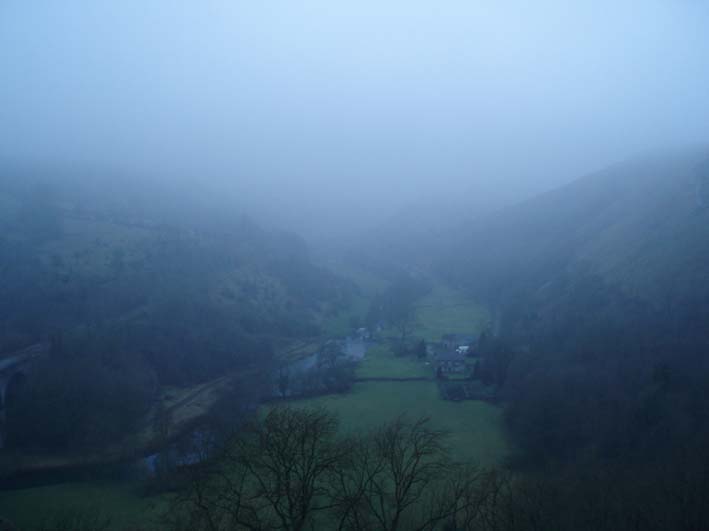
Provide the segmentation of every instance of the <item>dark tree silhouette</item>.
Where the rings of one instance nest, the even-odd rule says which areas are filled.
[[[190,468],[191,487],[178,501],[178,507],[172,512],[171,528],[214,531],[241,529],[261,530],[266,529],[299,530],[316,528],[346,530],[431,530],[446,523],[457,526],[466,525],[478,518],[486,497],[481,474],[476,468],[451,462],[443,443],[445,434],[431,428],[425,419],[413,422],[400,419],[367,436],[352,438],[337,436],[337,419],[324,411],[276,408],[250,432],[233,440],[218,459]]]
[[[253,428],[250,433],[238,437],[231,442],[216,462],[209,462],[191,471],[191,490],[179,501],[187,503],[188,515],[179,512],[178,521],[188,529],[215,531],[233,529],[280,529],[297,531],[309,527],[316,514],[332,508],[330,497],[331,478],[349,452],[348,443],[337,439],[337,420],[322,410],[293,409],[284,407],[272,410],[264,420]]]

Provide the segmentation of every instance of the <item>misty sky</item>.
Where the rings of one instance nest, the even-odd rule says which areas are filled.
[[[262,206],[276,218],[306,232],[315,225],[371,222],[407,203],[499,195],[519,197],[543,190],[639,152],[664,146],[709,141],[709,3],[702,0],[588,1],[471,0],[463,1],[368,0],[218,1],[57,1],[1,0],[0,7],[0,157],[5,161],[109,168],[202,189],[228,190],[246,204]]]

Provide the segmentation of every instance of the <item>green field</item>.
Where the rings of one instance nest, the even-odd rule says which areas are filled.
[[[20,529],[31,530],[45,523],[63,518],[70,514],[97,514],[103,517],[110,517],[111,529],[120,530],[145,527],[149,524],[157,521],[166,509],[165,499],[160,497],[144,497],[140,495],[139,484],[120,482],[101,482],[93,481],[82,483],[68,483],[9,491],[0,491],[0,516],[7,519]]]
[[[356,384],[350,393],[342,395],[331,395],[292,402],[293,406],[308,407],[324,407],[338,415],[343,431],[357,433],[372,429],[403,415],[413,419],[424,417],[430,418],[433,426],[449,432],[448,443],[454,457],[461,459],[471,460],[485,466],[497,465],[509,454],[509,448],[503,433],[502,410],[495,406],[479,401],[448,402],[440,399],[436,382],[365,382]]]
[[[471,460],[482,465],[499,464],[508,454],[510,449],[504,435],[502,411],[499,407],[480,401],[451,402],[441,399],[436,381],[432,380],[409,382],[360,382],[355,384],[351,392],[343,395],[331,395],[295,401],[291,404],[300,407],[324,407],[337,415],[344,432],[360,433],[373,429],[402,415],[412,419],[430,417],[433,426],[448,432],[448,443],[454,456],[459,459]],[[386,347],[378,345],[369,349],[366,357],[357,368],[357,378],[433,378],[433,369],[422,361],[409,357],[397,357]]]
[[[389,348],[381,345],[377,345],[368,350],[365,358],[357,368],[356,374],[358,378],[371,378],[375,377],[398,378],[425,377],[431,379],[434,375],[432,367],[423,361],[410,357],[398,357],[393,354]]]
[[[498,464],[511,452],[503,430],[502,409],[481,401],[452,402],[441,400],[436,381],[417,381],[413,382],[362,382],[355,384],[351,393],[294,401],[293,405],[307,407],[324,407],[338,415],[343,430],[359,433],[377,427],[402,415],[412,418],[429,417],[435,427],[443,429],[449,433],[448,442],[455,457],[474,461],[484,465]],[[445,333],[466,333],[479,334],[488,324],[490,318],[486,309],[464,295],[441,284],[436,284],[431,291],[417,303],[416,326],[411,338],[438,342]],[[434,378],[433,368],[424,361],[409,357],[397,357],[385,343],[369,348],[365,359],[359,365],[356,372],[357,378]],[[363,315],[366,310],[366,300],[358,300],[356,308],[329,323],[328,332],[343,335],[347,332],[348,318],[353,313]],[[367,293],[384,288],[367,280]],[[382,339],[394,338],[397,334],[392,330],[383,330]],[[361,279],[352,277],[356,281]]]

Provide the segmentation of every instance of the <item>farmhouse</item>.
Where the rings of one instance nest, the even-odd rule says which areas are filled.
[[[447,350],[437,355],[435,359],[436,374],[440,376],[447,374],[456,374],[465,372],[467,368],[465,353],[455,350]]]

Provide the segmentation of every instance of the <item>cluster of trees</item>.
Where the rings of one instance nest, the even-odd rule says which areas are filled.
[[[54,356],[37,363],[21,389],[6,403],[6,447],[11,449],[54,450],[62,451],[94,448],[120,440],[133,429],[146,412],[156,392],[156,381],[153,373],[141,360],[134,357],[113,358],[109,361],[101,359],[97,356]]]
[[[426,420],[410,421],[400,419],[369,434],[360,436],[344,436],[339,433],[337,418],[322,410],[275,408],[261,422],[232,440],[213,459],[186,470],[189,485],[170,511],[170,528],[215,531],[243,529],[262,530],[269,529],[300,530],[317,528],[364,530],[464,529],[467,524],[477,518],[487,493],[484,487],[492,479],[477,469],[451,460],[444,444],[444,434],[432,428]]]
[[[502,388],[506,381],[509,368],[515,355],[513,349],[503,340],[494,336],[490,330],[485,330],[479,336],[476,347],[476,353],[479,359],[475,366],[472,378],[480,381],[487,386],[493,386],[498,390]]]
[[[565,295],[554,298],[554,306],[546,306],[533,298],[527,299],[528,307],[537,310],[507,321],[506,332],[511,341],[527,340],[527,348],[516,353],[509,366],[503,393],[508,402],[507,416],[512,432],[527,450],[530,463],[573,460],[582,452],[600,460],[621,464],[669,461],[678,453],[694,446],[699,451],[709,439],[709,400],[703,391],[709,381],[709,368],[704,354],[709,341],[701,316],[709,316],[709,306],[687,308],[679,329],[664,309],[643,305],[592,277],[573,281],[557,288]]]
[[[356,362],[345,357],[339,342],[335,341],[327,341],[317,354],[314,366],[309,366],[303,369],[285,364],[281,365],[276,373],[276,384],[280,398],[316,396],[333,393],[344,393],[350,390],[354,382]]]

